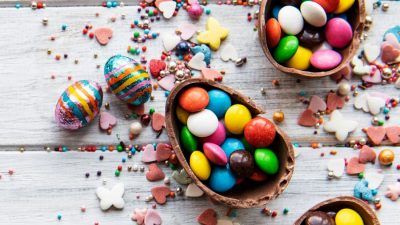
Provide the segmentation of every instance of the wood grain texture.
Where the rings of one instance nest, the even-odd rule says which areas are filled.
[[[0,125],[0,142],[2,146],[24,146],[104,144],[117,143],[116,133],[123,140],[128,140],[128,128],[132,120],[125,120],[123,116],[128,112],[127,107],[114,96],[106,93],[104,102],[110,102],[112,113],[118,117],[118,124],[111,136],[100,132],[96,123],[77,132],[68,132],[57,127],[54,121],[54,108],[59,95],[73,81],[67,81],[67,76],[71,75],[73,80],[88,79],[100,82],[105,87],[102,68],[97,69],[96,65],[103,65],[109,57],[115,54],[126,54],[127,45],[136,46],[129,40],[133,33],[129,26],[132,21],[138,18],[135,7],[126,7],[111,9],[100,7],[87,7],[53,8],[49,7],[44,10],[5,8],[0,9],[0,21],[7,21],[0,24],[0,29],[6,31],[0,41],[0,74],[5,77],[0,84]],[[325,96],[329,90],[336,88],[336,84],[328,78],[296,82],[297,78],[278,72],[267,60],[260,47],[257,32],[253,31],[253,23],[247,22],[247,13],[256,11],[256,7],[251,8],[228,6],[218,6],[209,4],[213,16],[220,20],[222,25],[230,29],[230,34],[224,44],[229,43],[235,45],[240,55],[248,57],[248,62],[242,67],[235,67],[233,63],[226,63],[219,59],[218,52],[213,54],[212,68],[225,70],[227,74],[224,78],[223,84],[239,90],[250,97],[267,111],[267,117],[271,118],[273,112],[282,109],[287,119],[280,126],[291,137],[293,142],[307,143],[317,141],[327,144],[336,144],[335,136],[325,133],[321,128],[318,135],[313,135],[314,129],[297,126],[297,117],[307,107],[298,101],[298,93],[303,90],[309,95]],[[368,42],[380,43],[384,30],[398,24],[397,13],[400,9],[399,2],[391,2],[389,11],[384,13],[377,9],[374,24],[369,34]],[[114,29],[114,36],[108,45],[104,47],[82,35],[81,31],[87,23],[91,23],[94,27],[109,26]],[[164,34],[173,33],[178,26],[189,20],[187,13],[182,11],[179,16],[168,21],[163,20],[152,24],[152,30]],[[352,98],[342,111],[345,115],[358,121],[360,125],[354,136],[364,136],[360,128],[370,126],[372,115],[353,109]],[[154,91],[155,101],[146,104],[147,110],[151,107],[159,111],[164,111],[166,99],[162,90]],[[158,58],[162,49],[161,38],[146,43],[148,48],[147,59]],[[156,134],[148,127],[134,142],[143,143],[155,140]],[[371,89],[395,96],[399,95],[393,85],[379,85]],[[399,124],[399,109],[392,110],[390,124]],[[206,15],[199,21],[194,21],[200,30],[204,29]],[[55,54],[68,54],[68,59],[54,60]],[[41,22],[44,17],[49,19],[49,26],[43,26]],[[273,87],[271,82],[275,79],[279,80],[280,87]],[[61,32],[61,24],[68,24],[67,31]],[[118,18],[115,23],[109,22],[112,15]],[[165,133],[158,139],[162,141],[168,140]],[[264,97],[260,92],[262,87],[268,91]],[[48,41],[51,35],[56,36],[56,41]],[[119,19],[121,14],[126,14],[126,20]],[[52,55],[47,56],[47,49],[52,50]],[[52,73],[57,77],[54,81],[50,78]],[[75,65],[73,60],[78,58],[79,64]],[[93,15],[97,12],[101,15],[97,18]],[[98,59],[93,58],[93,54],[98,54]],[[357,83],[359,78],[354,78],[353,83]]]
[[[0,152],[0,172],[2,176],[0,184],[0,224],[15,225],[29,224],[36,225],[53,224],[57,222],[57,213],[62,214],[63,218],[60,224],[92,224],[96,221],[103,225],[117,224],[126,225],[134,224],[129,218],[136,207],[151,207],[152,203],[145,203],[144,198],[150,194],[150,188],[163,182],[149,183],[142,172],[126,172],[127,165],[141,165],[139,152],[124,164],[124,170],[119,178],[114,177],[114,171],[121,162],[121,158],[127,155],[113,152],[80,153],[76,152],[58,153],[41,152]],[[259,209],[253,209],[237,210],[237,220],[243,225],[259,224],[280,225],[290,225],[305,212],[316,204],[324,200],[342,195],[352,195],[354,185],[358,182],[358,177],[344,175],[341,179],[327,180],[326,164],[329,158],[349,157],[357,155],[356,151],[346,148],[339,148],[336,156],[329,155],[330,148],[317,149],[299,148],[300,155],[297,159],[293,177],[288,187],[279,198],[271,202],[268,207],[279,212],[279,216],[275,218],[267,217],[261,214]],[[221,205],[215,206],[205,197],[193,199],[189,199],[179,196],[173,200],[169,200],[165,206],[156,206],[161,213],[165,225],[197,224],[194,219],[203,210],[210,207],[215,208],[220,215],[224,215],[227,209]],[[101,211],[95,193],[96,188],[102,184],[104,178],[107,182],[108,188],[118,182],[123,182],[126,187],[125,197],[126,207],[121,211],[112,210],[105,213]],[[382,209],[377,212],[382,225],[398,225],[398,202],[393,202],[383,196],[387,185],[394,183],[398,177],[398,171],[393,166],[388,168],[382,168],[385,175],[384,182],[379,190],[378,195],[382,200]],[[394,148],[396,155],[395,165],[400,163],[400,148]],[[171,170],[162,165],[161,167],[167,176],[171,176]],[[12,177],[6,173],[9,168],[15,168],[15,173]],[[380,169],[379,165],[368,164],[367,169]],[[87,207],[87,213],[81,213],[79,209],[83,204]],[[282,211],[286,206],[290,211],[288,215],[282,215]],[[96,170],[102,170],[101,178],[96,177]],[[104,161],[99,161],[99,155],[104,155]],[[90,172],[90,178],[85,178],[85,172]],[[325,153],[326,157],[320,157],[321,152]],[[176,187],[173,178],[171,187]],[[138,194],[140,199],[135,199]]]

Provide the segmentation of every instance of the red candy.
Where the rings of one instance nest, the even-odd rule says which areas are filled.
[[[265,181],[268,178],[267,175],[260,170],[256,168],[253,173],[249,178],[254,181],[259,182]]]
[[[149,64],[149,67],[151,75],[155,78],[156,78],[160,75],[160,71],[164,70],[166,67],[166,63],[164,61],[155,59],[152,59]]]
[[[272,18],[270,18],[267,22],[265,26],[266,32],[267,44],[269,48],[273,48],[278,45],[279,42],[281,37],[281,28],[279,23],[276,19]]]
[[[191,87],[183,92],[179,98],[179,105],[185,110],[189,112],[198,112],[202,110],[208,105],[209,101],[209,97],[207,92],[205,89],[197,87]]]
[[[244,134],[245,138],[249,144],[257,148],[270,146],[269,145],[274,141],[276,134],[275,125],[267,119],[266,119],[262,117],[256,117],[247,123],[244,129]]]
[[[339,4],[340,0],[312,0],[315,2],[322,6],[322,8],[327,12],[325,13],[330,13],[335,11],[337,8]]]

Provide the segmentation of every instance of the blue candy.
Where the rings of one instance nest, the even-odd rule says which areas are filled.
[[[198,53],[198,52],[202,52],[204,55],[204,59],[208,66],[210,64],[211,58],[211,52],[210,48],[206,45],[202,44],[203,45],[193,47],[192,49],[191,47],[191,50],[193,54],[194,55]]]
[[[210,178],[209,183],[210,188],[215,191],[220,193],[228,191],[234,187],[236,182],[236,179],[234,175],[231,170],[227,167],[223,167],[215,166],[212,170]]]
[[[281,10],[282,6],[276,5],[278,6],[273,7],[272,14],[272,16],[276,19],[278,19],[278,15],[280,10]]]
[[[222,118],[225,114],[228,109],[231,105],[231,101],[230,97],[226,92],[216,89],[208,91],[209,99],[209,103],[206,108],[210,110],[215,113],[215,114],[218,118]]]
[[[374,200],[374,191],[368,188],[368,182],[364,179],[362,179],[355,185],[354,190],[354,197],[371,202],[372,201]]]
[[[244,150],[245,148],[242,142],[239,140],[235,138],[227,138],[223,143],[221,146],[225,153],[228,158],[230,157],[231,153],[237,150]]]

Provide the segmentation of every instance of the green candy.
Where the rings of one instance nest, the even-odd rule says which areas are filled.
[[[273,54],[274,59],[279,63],[284,63],[294,56],[297,50],[299,45],[299,42],[296,36],[287,36],[283,38],[282,38],[277,46],[274,51]]]
[[[277,173],[279,169],[279,161],[275,153],[271,150],[267,148],[260,148],[255,150],[254,158],[255,158],[256,165],[265,173],[269,175],[273,175]]]
[[[196,150],[198,145],[197,140],[190,132],[187,126],[183,126],[180,135],[180,140],[184,149],[189,153],[191,153]]]

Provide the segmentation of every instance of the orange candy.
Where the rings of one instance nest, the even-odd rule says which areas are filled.
[[[208,105],[209,101],[209,97],[207,92],[205,89],[198,87],[191,87],[182,93],[179,98],[179,105],[185,110],[192,113],[194,112],[198,112],[202,110]]]
[[[277,46],[280,40],[281,36],[281,28],[279,22],[274,18],[270,18],[267,22],[265,26],[266,32],[267,43],[269,48],[273,48]]]

